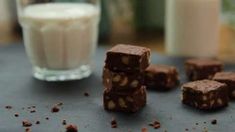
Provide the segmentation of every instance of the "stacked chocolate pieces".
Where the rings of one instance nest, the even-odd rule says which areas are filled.
[[[119,44],[114,47],[108,51],[107,50],[105,64],[103,71],[103,83],[105,87],[103,98],[103,103],[106,110],[114,111],[129,112],[135,112],[142,108],[142,107],[146,105],[146,89],[144,85],[144,74],[145,69],[149,66],[150,60],[150,49],[143,47],[128,45]]]

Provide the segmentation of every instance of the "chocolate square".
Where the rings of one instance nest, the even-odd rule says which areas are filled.
[[[150,49],[144,47],[129,45],[119,44],[108,50],[106,54],[105,67],[113,71],[132,72],[141,72],[145,70],[149,65],[150,61]]]
[[[223,83],[227,84],[229,92],[229,95],[231,99],[235,99],[235,72],[219,72],[218,74],[217,72],[213,78],[213,80]]]
[[[185,68],[186,74],[188,78],[188,80],[195,81],[195,80],[212,79],[215,73],[219,72],[223,70],[223,65],[220,61],[209,59],[190,59],[185,62]]]
[[[173,88],[177,86],[179,82],[179,80],[178,73],[176,68],[172,66],[162,65],[151,65],[145,70],[144,77],[144,83],[147,87],[147,89],[163,90],[168,90]]]
[[[103,99],[104,108],[107,110],[111,111],[128,112],[136,112],[146,105],[146,90],[145,86],[142,86],[142,87],[138,89],[133,92],[116,92],[110,91],[106,89],[104,92]]]
[[[143,74],[138,72],[133,73],[119,72],[115,72],[105,68],[103,70],[103,83],[106,89],[114,91],[124,91],[122,90],[129,91],[133,91],[139,88],[143,85]]]
[[[182,86],[182,103],[200,109],[204,110],[208,110],[215,109],[227,106],[229,101],[228,94],[228,89],[226,84],[215,81],[209,80],[199,80],[201,81],[196,81],[187,83]]]

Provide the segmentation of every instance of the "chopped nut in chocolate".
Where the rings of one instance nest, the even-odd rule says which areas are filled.
[[[31,122],[27,120],[23,120],[22,122],[22,126],[25,127],[31,127],[32,125],[32,123]]]
[[[78,127],[77,126],[73,124],[70,124],[66,126],[66,132],[78,132]]]

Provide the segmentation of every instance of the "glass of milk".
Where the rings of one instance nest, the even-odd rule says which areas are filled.
[[[89,76],[92,72],[92,59],[94,55],[96,48],[97,43],[98,27],[100,16],[100,9],[99,0],[17,0],[17,5],[18,11],[19,21],[23,29],[23,34],[24,42],[27,54],[33,66],[34,77],[41,80],[50,81],[55,81],[78,80]]]

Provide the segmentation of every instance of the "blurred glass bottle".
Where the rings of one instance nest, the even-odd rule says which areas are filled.
[[[220,0],[166,0],[166,50],[169,55],[183,56],[200,57],[216,57],[218,53],[219,47],[219,28]]]
[[[221,59],[227,62],[234,63],[235,63],[235,0],[223,0],[222,13],[222,19],[221,34],[220,57],[219,55],[220,59]]]

